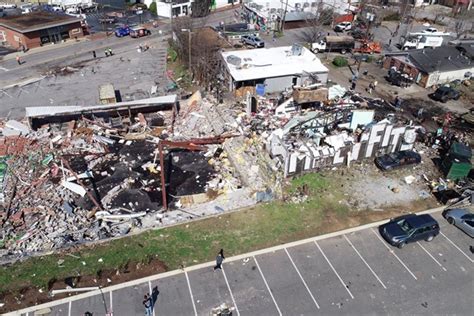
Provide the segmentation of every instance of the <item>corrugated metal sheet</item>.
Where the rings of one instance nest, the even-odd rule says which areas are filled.
[[[170,95],[150,98],[125,102],[114,103],[114,104],[86,106],[49,106],[29,107],[25,108],[27,118],[32,118],[37,117],[58,115],[65,114],[71,114],[79,112],[86,112],[102,110],[110,110],[119,108],[124,107],[135,106],[137,107],[151,105],[168,104],[177,102],[177,95]]]

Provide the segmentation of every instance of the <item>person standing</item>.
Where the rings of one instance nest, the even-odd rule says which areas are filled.
[[[113,53],[111,48],[108,48],[109,55],[112,56],[113,56]]]
[[[92,52],[92,53],[94,60],[96,57],[96,53],[94,49]]]
[[[222,265],[224,258],[223,253],[223,249],[221,249],[221,250],[218,254],[216,258],[216,266],[214,266],[214,270],[218,269],[222,269]]]
[[[353,90],[351,91],[355,90],[356,86],[356,81],[352,81],[350,90]]]
[[[151,298],[148,292],[145,296],[144,294],[144,299],[142,303],[144,305],[145,309],[145,316],[151,316],[153,314],[152,311],[152,305]]]
[[[104,52],[106,57],[110,56],[109,55],[108,49],[104,49],[106,50]]]
[[[22,63],[20,56],[16,56],[16,60],[18,64],[19,65],[23,64]]]

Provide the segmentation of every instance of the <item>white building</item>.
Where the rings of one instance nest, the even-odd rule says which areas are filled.
[[[299,45],[292,46],[230,51],[221,52],[223,63],[223,75],[225,81],[228,85],[230,91],[249,86],[254,87],[258,84],[264,84],[266,93],[279,92],[296,85],[306,85],[318,82],[326,83],[329,71],[313,53],[306,48]]]
[[[285,17],[285,22],[301,21],[314,16],[320,8],[331,9],[338,14],[345,14],[356,9],[354,4],[358,4],[359,0],[290,0],[286,1],[282,0],[246,0],[244,4],[246,10],[248,22],[257,24],[262,27],[273,29],[277,29],[273,24]]]
[[[144,2],[148,7],[152,2],[156,2],[157,6],[157,15],[161,17],[169,18],[173,13],[173,17],[179,17],[183,16],[190,15],[192,11],[192,2],[200,0],[175,0],[171,1],[155,0],[144,0]],[[214,0],[211,6],[211,10],[218,9],[238,4],[240,0]]]

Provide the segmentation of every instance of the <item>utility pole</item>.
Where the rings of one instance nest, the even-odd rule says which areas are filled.
[[[191,67],[192,49],[192,33],[191,29],[181,29],[182,32],[188,32],[188,66],[188,70],[191,71]]]
[[[286,19],[287,10],[288,6],[288,1],[290,0],[286,0],[286,2],[284,12],[282,19],[280,30],[280,32],[283,32],[284,28],[284,24]]]

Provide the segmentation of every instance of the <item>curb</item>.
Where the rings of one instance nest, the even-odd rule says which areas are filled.
[[[210,261],[182,269],[174,270],[122,283],[110,286],[89,292],[76,295],[31,307],[20,310],[7,313],[2,315],[8,316],[19,315],[63,304],[97,295],[148,282],[197,270],[208,267],[212,267],[215,263],[214,261]],[[375,227],[385,223],[387,219],[379,221],[326,234],[308,238],[275,246],[227,258],[226,262],[241,260],[249,257],[274,252],[282,249],[294,247],[303,244],[326,239]],[[442,211],[447,207],[443,206],[415,213],[417,214],[430,214]]]

